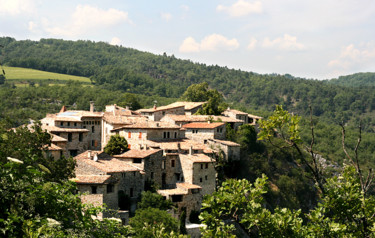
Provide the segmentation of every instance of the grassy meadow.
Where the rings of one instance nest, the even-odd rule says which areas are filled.
[[[84,83],[90,83],[90,79],[86,77],[76,76],[49,72],[38,70],[31,69],[27,68],[11,67],[4,66],[5,76],[6,76],[6,80],[10,81],[16,84],[22,84],[28,82],[33,82],[37,83],[38,82],[47,80],[47,81],[64,83],[63,81],[70,81],[68,80],[78,81]]]

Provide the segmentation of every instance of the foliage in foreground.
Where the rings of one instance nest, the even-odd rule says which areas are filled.
[[[262,237],[374,237],[375,227],[375,200],[373,196],[365,196],[361,191],[361,186],[355,170],[352,166],[346,166],[340,176],[327,179],[327,183],[324,185],[326,193],[324,194],[320,203],[316,208],[306,215],[307,219],[304,221],[300,210],[295,211],[284,208],[277,208],[272,212],[264,206],[263,196],[266,192],[267,177],[258,178],[253,186],[248,180],[229,180],[223,183],[219,190],[211,195],[205,197],[202,206],[203,211],[200,218],[206,227],[202,230],[204,237],[235,237],[235,228],[234,224],[238,223],[248,235],[254,235]]]

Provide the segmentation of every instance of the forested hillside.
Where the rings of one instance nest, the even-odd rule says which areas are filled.
[[[336,79],[332,79],[326,82],[331,83],[337,85],[353,87],[375,87],[375,73],[356,73],[356,74],[344,76],[340,76],[340,77]]]
[[[5,46],[2,51],[4,65],[30,68],[60,73],[90,77],[92,83],[105,89],[117,90],[145,95],[179,98],[189,85],[202,82],[208,82],[210,86],[223,94],[229,104],[247,110],[271,111],[275,104],[281,104],[289,111],[303,115],[309,115],[309,104],[313,109],[313,114],[332,122],[351,121],[356,122],[360,119],[366,121],[367,130],[372,130],[375,123],[372,115],[375,108],[374,87],[347,87],[321,81],[296,78],[289,75],[264,75],[216,66],[209,66],[185,60],[178,59],[173,56],[157,55],[119,46],[113,46],[103,42],[81,41],[70,41],[51,39],[42,39],[38,41],[18,41],[10,37],[0,39],[0,44]]]

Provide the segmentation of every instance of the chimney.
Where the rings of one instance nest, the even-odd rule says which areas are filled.
[[[154,104],[153,109],[156,109],[157,108],[156,104]]]
[[[177,144],[178,153],[179,152],[180,154],[181,149],[181,145],[179,141]]]
[[[193,146],[190,146],[189,151],[189,155],[193,155]]]
[[[90,112],[94,112],[94,101],[90,101]]]
[[[209,123],[207,124],[211,124],[211,121],[210,120],[206,121]]]
[[[126,110],[130,110],[129,106],[127,104],[125,108]]]
[[[66,105],[63,105],[60,111],[60,113],[67,111],[66,107],[64,106]]]
[[[89,153],[87,155],[89,156],[87,157],[91,159],[92,154],[91,156],[91,150],[86,151]]]
[[[98,154],[96,152],[93,157],[93,159],[95,162],[98,161]]]

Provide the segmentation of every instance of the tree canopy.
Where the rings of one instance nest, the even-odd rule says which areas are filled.
[[[125,138],[119,135],[112,135],[106,146],[104,148],[104,152],[110,155],[118,155],[123,153],[130,149],[128,149],[128,144]]]

